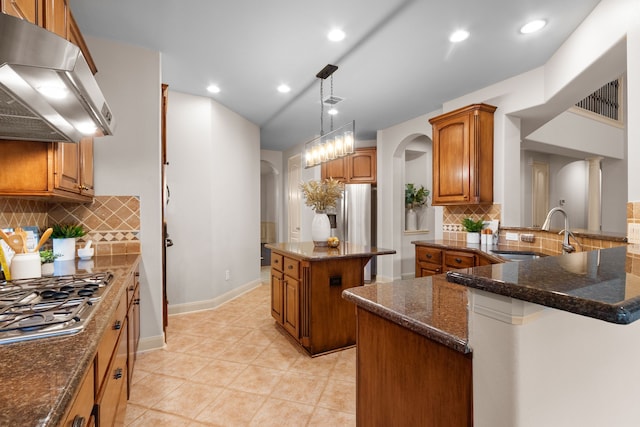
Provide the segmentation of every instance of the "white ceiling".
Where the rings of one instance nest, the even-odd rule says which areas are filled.
[[[340,67],[334,74],[334,95],[345,98],[334,121],[335,128],[355,118],[357,139],[375,139],[376,131],[440,108],[444,102],[544,64],[596,5],[599,0],[327,0],[323,2],[300,0],[109,0],[70,0],[74,16],[85,34],[141,46],[161,52],[163,80],[173,90],[212,98],[260,126],[262,149],[284,150],[317,136],[320,130],[320,80],[314,76],[329,62]],[[519,26],[534,18],[548,19],[548,25],[540,32],[525,36],[518,33]],[[448,40],[449,34],[462,27],[471,33],[469,40],[453,45]],[[348,36],[340,43],[329,42],[325,36],[332,27],[341,27]],[[293,88],[289,94],[277,93],[276,88],[282,82]],[[220,86],[221,92],[213,96],[205,88],[212,83]],[[325,97],[328,93],[329,80],[325,80]],[[324,131],[329,130],[329,119],[325,119]]]

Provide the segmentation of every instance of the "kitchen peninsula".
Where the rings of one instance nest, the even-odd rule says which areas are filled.
[[[364,266],[375,256],[395,253],[395,250],[361,246],[343,242],[338,248],[316,247],[312,242],[267,244],[266,247],[271,250],[271,314],[279,325],[312,356],[355,345],[356,322],[353,305],[341,298],[343,290],[364,285]]]
[[[417,425],[532,426],[567,426],[637,425],[635,402],[640,382],[640,346],[637,339],[640,332],[640,276],[633,267],[640,258],[625,246],[451,271],[446,274],[346,290],[342,296],[357,305],[357,417],[359,425],[396,423]]]

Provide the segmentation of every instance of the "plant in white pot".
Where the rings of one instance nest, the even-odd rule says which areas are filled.
[[[46,249],[39,252],[41,263],[41,269],[42,275],[46,276],[53,275],[54,271],[54,262],[58,257],[58,255],[53,253],[55,252],[51,249]]]
[[[83,237],[86,233],[82,225],[76,224],[56,224],[52,226],[53,231],[51,236],[53,240],[53,252],[59,256],[55,259],[59,261],[73,260],[75,259],[76,245],[76,239],[79,237]]]
[[[430,191],[423,186],[417,187],[412,183],[407,183],[405,186],[405,207],[407,210],[406,214],[405,229],[407,231],[413,231],[418,229],[418,221],[416,209],[425,205],[429,196]]]
[[[344,184],[331,178],[320,181],[312,180],[306,183],[302,183],[300,187],[306,200],[306,205],[311,207],[316,212],[312,221],[311,233],[313,242],[315,246],[328,246],[327,242],[330,236],[330,223],[326,211],[329,208],[335,208],[338,199],[342,198],[342,193],[344,189]]]
[[[470,218],[465,218],[462,222],[462,226],[467,232],[467,243],[472,244],[480,244],[480,233],[484,225],[484,221],[482,220],[474,221]]]

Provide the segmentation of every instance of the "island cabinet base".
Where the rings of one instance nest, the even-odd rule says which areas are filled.
[[[423,426],[456,427],[473,425],[472,403],[472,354],[463,354],[358,307],[357,312],[357,384],[356,417],[358,426]]]
[[[298,343],[302,346],[309,355],[314,356],[355,345],[356,341],[356,321],[354,304],[342,299],[342,291],[346,289],[364,284],[364,267],[371,257],[342,258],[314,260],[298,259],[289,253],[280,253],[273,251],[271,257],[271,313],[276,322],[280,326]]]

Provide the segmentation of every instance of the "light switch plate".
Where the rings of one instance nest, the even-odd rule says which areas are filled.
[[[640,224],[630,223],[628,225],[628,229],[627,233],[628,243],[635,244],[640,244]]]
[[[507,241],[518,241],[519,236],[518,233],[513,233],[507,232],[505,237]]]

